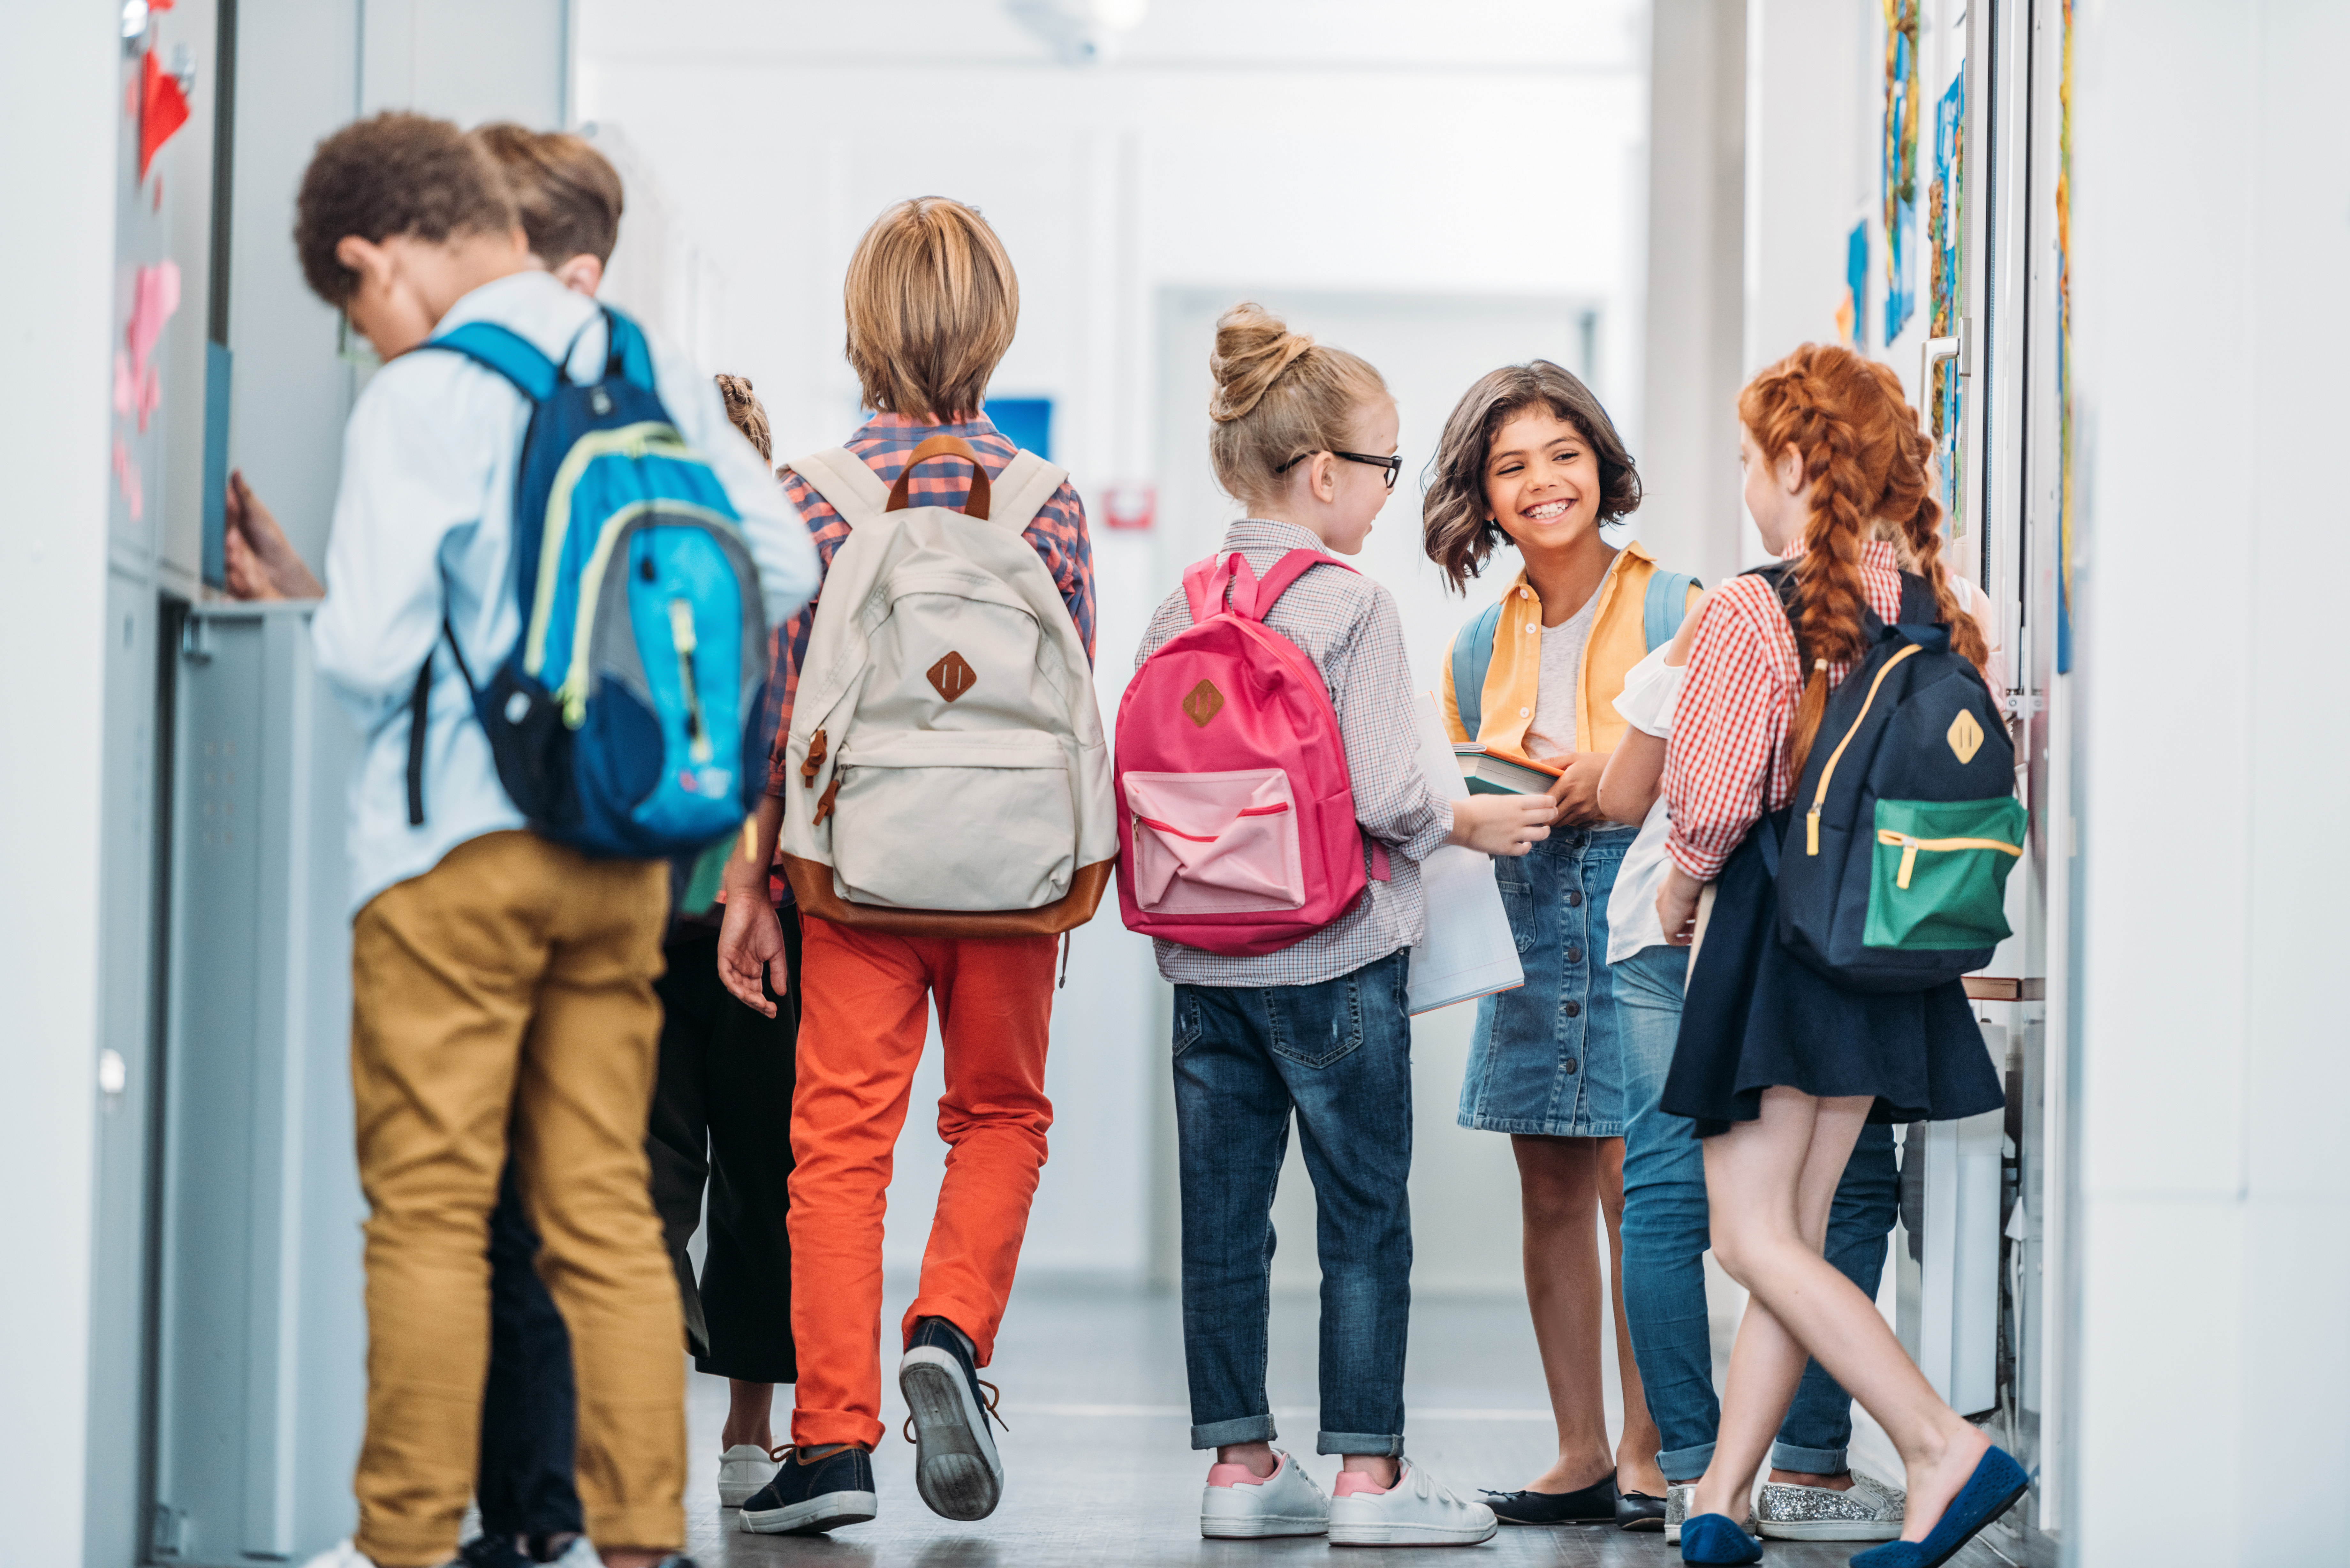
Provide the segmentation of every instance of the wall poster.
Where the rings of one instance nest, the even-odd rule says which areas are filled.
[[[1918,57],[1921,0],[1883,0],[1886,30],[1884,134],[1882,174],[1887,287],[1883,343],[1888,348],[1907,326],[1918,303],[1910,253],[1915,244],[1918,198],[1917,160],[1920,96]]]
[[[1962,259],[1963,137],[1966,71],[1963,62],[1936,108],[1933,177],[1928,192],[1929,286],[1929,336],[1949,337],[1960,332],[1964,309]],[[1937,361],[1930,387],[1926,388],[1946,534],[1953,539],[1963,535],[1965,525],[1963,472],[1960,449],[1963,379],[1957,358]]]

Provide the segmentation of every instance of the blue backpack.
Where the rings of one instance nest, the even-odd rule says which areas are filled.
[[[444,618],[443,629],[472,693],[504,789],[537,833],[590,856],[648,858],[689,854],[736,831],[764,789],[768,737],[761,733],[769,639],[755,568],[739,530],[739,516],[710,465],[684,443],[658,396],[646,340],[629,318],[603,308],[609,345],[602,378],[582,385],[520,336],[488,322],[467,322],[421,346],[462,354],[508,379],[534,406],[518,467],[513,514],[515,574],[523,632],[485,685],[476,685]],[[421,825],[423,744],[432,669],[429,655],[413,691],[408,780],[410,824]]]
[[[2007,877],[2022,855],[2028,814],[2014,795],[2013,751],[2000,709],[1976,666],[1952,650],[1929,585],[1905,572],[1898,622],[1888,628],[1871,611],[1864,614],[1864,655],[1829,697],[1785,817],[1784,840],[1772,822],[1757,824],[1765,867],[1777,881],[1777,940],[1809,968],[1846,988],[1867,992],[1921,992],[1984,967],[2011,929],[2002,911]],[[1797,628],[1794,571],[1782,563],[1754,570],[1777,591],[1792,628]]]
[[[1453,641],[1451,654],[1456,705],[1465,733],[1473,741],[1481,728],[1482,687],[1493,652],[1502,606],[1498,600],[1467,621]],[[1646,648],[1651,653],[1677,634],[1686,612],[1689,590],[1700,585],[1693,576],[1658,570],[1651,573],[1642,606]]]

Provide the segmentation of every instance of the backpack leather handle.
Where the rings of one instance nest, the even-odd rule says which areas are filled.
[[[985,521],[990,517],[991,481],[975,451],[962,438],[941,433],[925,439],[913,449],[889,493],[885,513],[906,509],[910,504],[910,483],[916,466],[931,458],[941,456],[959,457],[971,464],[973,473],[964,511],[967,515]]]

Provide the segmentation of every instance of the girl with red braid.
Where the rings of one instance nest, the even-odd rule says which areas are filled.
[[[1666,763],[1669,866],[1657,908],[1669,940],[1686,946],[1696,937],[1701,890],[1710,904],[1661,1107],[1693,1120],[1701,1137],[1715,1255],[1751,1294],[1731,1363],[1715,1451],[1690,1504],[1680,1540],[1685,1562],[1758,1562],[1761,1546],[1741,1529],[1754,1476],[1812,1356],[1890,1434],[1907,1467],[1904,1537],[1854,1557],[1865,1568],[1922,1568],[1945,1562],[2006,1506],[2024,1479],[2012,1459],[1937,1397],[1869,1300],[1821,1255],[1830,1203],[1864,1123],[1950,1119],[2000,1108],[2004,1099],[1959,981],[1896,995],[1847,991],[1806,967],[1775,940],[1775,888],[1762,857],[1766,836],[1784,836],[1793,792],[1831,692],[1866,652],[1866,610],[1889,624],[1898,618],[1905,573],[1925,579],[1955,651],[1981,668],[1990,657],[1980,626],[1960,608],[1940,556],[1940,508],[1930,493],[1928,443],[1890,369],[1838,347],[1805,346],[1755,378],[1740,396],[1744,497],[1767,546],[1790,559],[1791,606],[1783,606],[1768,576],[1749,573],[1723,585],[1707,604],[1678,702]]]

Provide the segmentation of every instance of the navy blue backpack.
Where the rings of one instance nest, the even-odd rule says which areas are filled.
[[[457,655],[505,791],[538,834],[592,856],[650,858],[691,854],[737,830],[764,788],[768,738],[761,732],[769,639],[755,568],[740,532],[738,514],[707,462],[684,443],[658,395],[646,340],[628,317],[603,308],[609,345],[601,378],[580,384],[519,335],[488,322],[467,322],[421,346],[462,354],[511,381],[534,406],[519,463],[513,514],[515,577],[523,628],[514,649],[483,685]],[[422,768],[431,658],[413,691],[408,784],[411,826],[423,822]]]
[[[1872,992],[1915,992],[1943,984],[1986,965],[2010,929],[2003,911],[2005,884],[2022,850],[2028,814],[2014,794],[2013,748],[1991,691],[1973,663],[1952,650],[1930,587],[1918,576],[1904,573],[1899,621],[1891,627],[1866,613],[1863,657],[1831,694],[1788,811],[1783,843],[1770,823],[1757,824],[1766,866],[1777,881],[1779,941],[1808,967],[1850,990]],[[1794,626],[1793,568],[1783,562],[1753,572],[1772,583]]]

